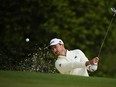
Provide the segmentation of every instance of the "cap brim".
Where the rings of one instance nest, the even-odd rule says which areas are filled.
[[[49,44],[48,49],[51,49],[51,45],[52,46],[59,44],[60,43],[55,43],[50,45]]]
[[[48,49],[51,50],[51,46],[48,46]]]

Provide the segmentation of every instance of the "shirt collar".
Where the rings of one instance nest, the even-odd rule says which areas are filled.
[[[66,58],[69,54],[69,51],[67,49],[66,54]]]

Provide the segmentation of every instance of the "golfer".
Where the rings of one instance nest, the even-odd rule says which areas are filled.
[[[61,74],[76,75],[85,76],[89,76],[88,71],[92,71],[92,72],[97,70],[99,58],[97,57],[96,57],[89,61],[88,59],[82,51],[78,49],[72,50],[70,50],[70,51],[65,48],[64,43],[61,39],[55,38],[51,40],[49,45],[49,49],[57,56],[58,56],[58,57],[55,63],[55,66],[57,69]]]

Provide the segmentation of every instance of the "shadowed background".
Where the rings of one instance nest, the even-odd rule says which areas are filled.
[[[58,73],[54,67],[54,62],[56,58],[46,47],[49,43],[50,39],[56,37],[60,38],[64,41],[66,48],[71,49],[81,49],[86,55],[89,59],[90,59],[98,55],[98,53],[100,46],[105,34],[108,27],[113,14],[113,12],[109,9],[112,7],[116,7],[116,1],[114,0],[91,0],[87,1],[83,0],[1,0],[0,3],[0,70],[26,71],[30,71],[52,73]],[[100,57],[100,62],[98,70],[94,73],[90,73],[91,76],[110,77],[116,78],[116,74],[115,72],[116,70],[115,64],[116,66],[116,56],[115,52],[116,48],[116,17],[115,17],[110,30],[104,44]],[[29,42],[25,42],[26,38],[28,38],[31,40]]]

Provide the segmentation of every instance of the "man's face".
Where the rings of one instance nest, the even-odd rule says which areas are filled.
[[[52,45],[51,48],[52,52],[56,55],[58,56],[61,55],[62,51],[63,52],[64,45],[62,44],[55,44],[57,45]]]

